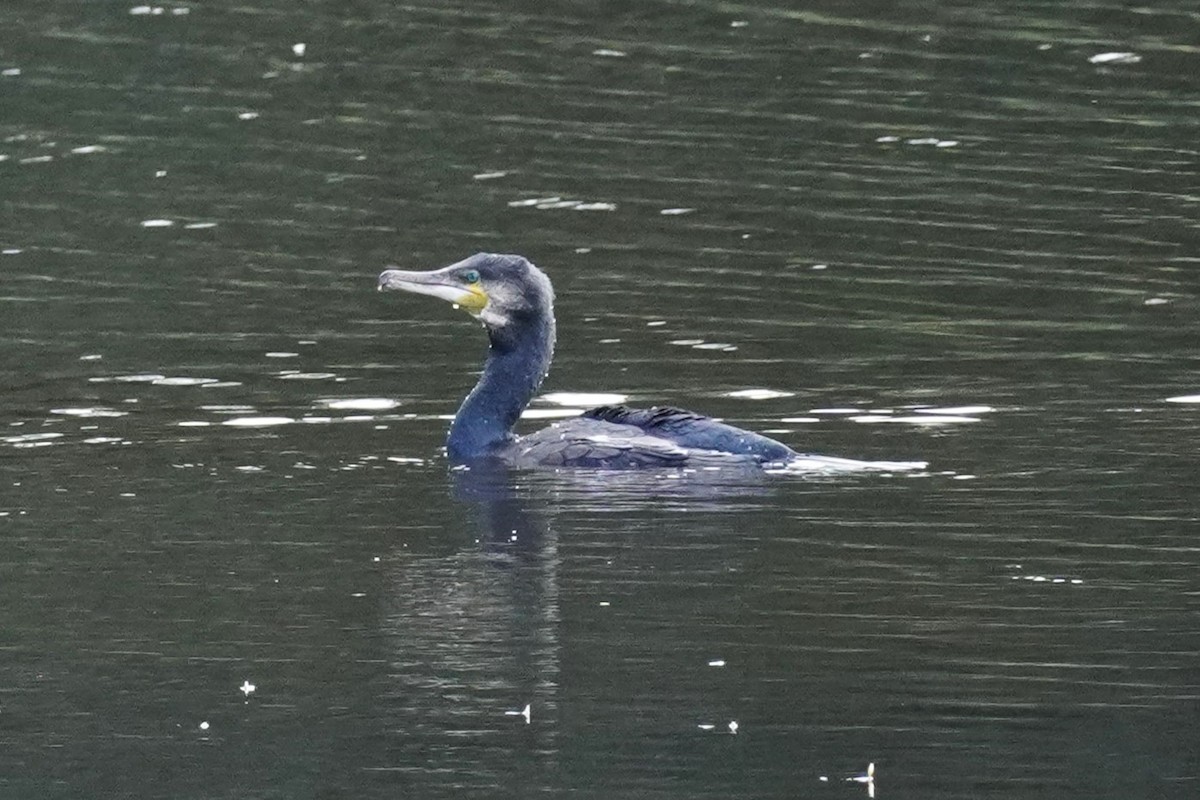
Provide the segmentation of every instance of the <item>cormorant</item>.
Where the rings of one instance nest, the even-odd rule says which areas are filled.
[[[448,458],[456,464],[496,462],[523,467],[622,469],[653,467],[720,467],[724,466],[783,467],[795,461],[817,462],[817,469],[883,468],[884,462],[863,462],[802,455],[776,440],[673,407],[638,409],[622,406],[601,406],[526,436],[517,436],[512,429],[549,372],[555,340],[554,291],[547,275],[522,256],[480,253],[441,269],[425,272],[388,269],[379,275],[378,290],[402,290],[442,298],[464,309],[481,321],[491,342],[482,375],[455,415],[446,444]],[[891,466],[912,469],[913,464]]]

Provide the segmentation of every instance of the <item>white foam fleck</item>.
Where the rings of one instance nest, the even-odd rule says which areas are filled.
[[[661,209],[659,213],[666,216],[684,215],[693,213],[698,209],[685,207],[675,207],[671,208]]]
[[[862,423],[904,423],[917,425],[928,426],[979,422],[979,418],[959,415],[928,414],[905,416],[890,416],[885,413],[870,413],[872,414],[852,417],[852,421]]]
[[[1195,404],[1200,403],[1200,394],[1194,395],[1185,395],[1166,398],[1166,402],[1181,404]]]
[[[789,392],[760,388],[750,388],[752,389],[737,390],[725,393],[727,397],[742,399],[759,400],[775,399],[794,396],[794,393]]]
[[[425,459],[414,457],[406,457],[390,456],[386,458],[386,460],[393,463],[404,464],[421,464],[425,463]]]
[[[945,407],[929,407],[912,409],[917,413],[924,414],[966,416],[992,412],[996,410],[992,407],[984,405],[963,405],[965,406]]]
[[[474,180],[480,181],[497,179],[500,178],[505,177],[510,173],[507,171],[497,171],[478,173],[472,176]]]
[[[581,202],[575,204],[572,209],[576,211],[611,211],[616,210],[617,206],[615,203],[607,202]]]
[[[256,119],[260,116],[258,112],[243,112],[238,114],[238,119],[243,121],[247,121]]]
[[[306,53],[306,44],[302,42],[299,42],[292,45],[292,50],[293,54],[297,57],[303,57]]]
[[[15,77],[21,74],[21,68],[6,68],[0,72],[0,76],[9,77]]]
[[[255,417],[238,417],[225,420],[221,423],[226,426],[239,427],[261,428],[285,425],[294,423],[296,420],[290,417],[278,416],[259,416]]]
[[[151,228],[170,227],[175,225],[175,221],[167,219],[158,218],[154,219],[143,220],[140,225],[145,228]]]
[[[43,443],[47,444],[56,439],[64,437],[64,433],[32,433],[0,438],[0,441],[18,446],[30,446]]]
[[[512,201],[506,203],[510,207],[532,207],[544,204],[560,201],[562,197],[554,196],[556,197],[534,198]]]
[[[177,427],[210,427],[212,423],[206,421],[190,420],[178,422]]]
[[[683,346],[695,346],[703,343],[704,340],[700,339],[678,339],[667,342],[672,345]]]
[[[128,415],[128,412],[124,412],[102,407],[68,407],[64,408],[51,409],[49,413],[59,415],[86,418],[111,417],[120,417]]]
[[[552,392],[540,396],[539,400],[561,406],[584,406],[617,405],[627,401],[628,395],[612,393],[560,392]]]
[[[185,225],[184,228],[188,230],[194,230],[214,228],[218,226],[216,222],[193,222]]]
[[[394,409],[400,405],[398,401],[386,398],[340,398],[318,400],[318,405],[333,410],[356,410],[377,411]]]
[[[1134,64],[1138,63],[1142,60],[1141,56],[1133,52],[1123,51],[1117,51],[1113,52],[1106,52],[1095,54],[1088,59],[1091,64],[1114,64],[1121,65]]]
[[[593,51],[593,55],[602,57],[619,58],[626,57],[627,53],[626,52],[613,49],[600,48]]]
[[[154,385],[165,386],[200,386],[210,384],[217,383],[219,379],[213,378],[200,378],[184,376],[177,376],[173,377],[160,377],[150,382]]]
[[[693,349],[710,350],[727,350],[734,346],[728,343],[714,342],[706,342],[693,345]]]
[[[70,151],[73,154],[77,154],[82,155],[103,152],[105,148],[99,145],[90,145],[86,146],[82,146],[74,148]]]
[[[265,357],[283,359],[299,357],[299,353],[287,351],[273,351],[265,353]]]
[[[165,377],[160,374],[147,374],[140,374],[122,375],[106,377],[97,377],[89,378],[89,382],[96,383],[107,383],[111,382],[124,383],[152,383]]]
[[[292,370],[288,370],[277,373],[277,377],[286,380],[325,380],[338,378],[335,373],[326,373],[320,372],[308,373]]]

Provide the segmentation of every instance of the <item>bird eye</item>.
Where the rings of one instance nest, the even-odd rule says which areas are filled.
[[[462,278],[465,283],[472,284],[478,283],[480,279],[480,275],[478,271],[474,270],[470,270],[462,274]]]

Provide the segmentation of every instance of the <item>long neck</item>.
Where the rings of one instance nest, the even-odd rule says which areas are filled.
[[[512,429],[546,376],[552,359],[555,336],[555,326],[552,311],[511,321],[499,329],[488,328],[489,352],[480,380],[461,405],[451,426],[446,449],[451,460],[459,464],[487,456],[515,439]]]

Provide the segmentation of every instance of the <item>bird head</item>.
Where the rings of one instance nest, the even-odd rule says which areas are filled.
[[[553,292],[549,279],[543,272],[522,256],[480,253],[449,266],[433,271],[408,271],[390,268],[381,273],[378,280],[378,290],[401,290],[438,297],[462,308],[479,319],[490,329],[500,329],[517,320],[541,314],[552,314]]]

